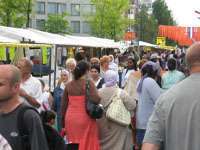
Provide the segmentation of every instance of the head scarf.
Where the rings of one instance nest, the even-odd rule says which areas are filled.
[[[116,72],[112,70],[107,70],[109,71],[106,71],[104,75],[105,85],[107,87],[111,87],[116,85],[118,80],[118,76]]]
[[[158,76],[160,73],[160,66],[158,64],[151,61],[149,61],[147,62],[142,66],[141,70],[142,70],[146,67],[148,66],[152,66],[153,71],[156,71]],[[142,87],[144,79],[148,77],[147,73],[146,75],[145,73],[140,80],[138,85],[137,88],[137,92],[140,93],[142,92]]]

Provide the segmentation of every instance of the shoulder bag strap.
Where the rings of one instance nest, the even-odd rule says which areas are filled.
[[[87,78],[86,80],[85,88],[85,92],[86,100],[88,100],[90,93],[90,82]]]
[[[37,110],[35,108],[28,106],[21,106],[21,107],[17,115],[17,127],[19,131],[19,134],[22,140],[22,145],[24,150],[27,150],[30,146],[29,135],[28,130],[25,124],[24,115],[27,110],[33,110],[39,114]]]
[[[116,92],[114,92],[114,93],[109,100],[109,103],[105,106],[104,107],[105,110],[108,106],[109,108],[109,105],[113,102],[113,98],[116,96],[118,96],[118,92],[119,90],[118,88]]]
[[[117,89],[117,97],[120,98],[121,96],[121,89]]]

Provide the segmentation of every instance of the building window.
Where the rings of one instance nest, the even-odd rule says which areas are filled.
[[[67,12],[66,8],[66,4],[58,3],[58,13],[62,14],[63,13]]]
[[[79,7],[82,7],[80,9],[81,15],[93,15],[94,14],[96,10],[94,5],[88,4],[83,4]]]
[[[152,8],[152,4],[151,3],[147,3],[146,6],[148,8]]]
[[[36,22],[36,28],[40,30],[43,30],[45,25],[45,20],[43,19],[37,19]]]
[[[96,13],[96,9],[95,5],[90,6],[92,7],[92,15]]]
[[[83,22],[82,25],[83,33],[90,33],[91,31],[90,25],[89,22]]]
[[[59,14],[57,13],[61,14],[65,12],[66,12],[66,4],[60,3],[48,3],[48,14]]]
[[[45,2],[37,2],[36,7],[36,12],[39,14],[45,14]]]
[[[80,16],[80,4],[71,4],[71,15],[74,16]]]
[[[73,34],[74,33],[80,33],[80,21],[71,21],[71,26]]]
[[[82,5],[81,6],[81,15],[90,15],[92,12],[92,7],[90,6],[93,6],[88,4],[84,4]]]
[[[57,3],[48,3],[48,14],[56,14],[58,12],[57,7]]]

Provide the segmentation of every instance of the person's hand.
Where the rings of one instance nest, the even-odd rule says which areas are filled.
[[[20,89],[19,95],[22,97],[26,97],[27,95],[28,94],[24,91],[26,90]]]

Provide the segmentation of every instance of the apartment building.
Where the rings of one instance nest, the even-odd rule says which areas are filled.
[[[153,4],[152,0],[140,0],[140,5],[145,5],[148,9],[148,13],[151,14],[152,12],[152,4]]]
[[[43,28],[45,20],[47,20],[49,14],[59,14],[66,13],[68,14],[66,18],[68,21],[72,30],[72,34],[77,35],[89,35],[91,31],[90,28],[89,24],[87,21],[87,15],[92,15],[95,11],[95,7],[90,2],[90,0],[36,0],[35,3],[32,15],[31,16],[31,25],[30,25],[32,28],[41,29]]]

